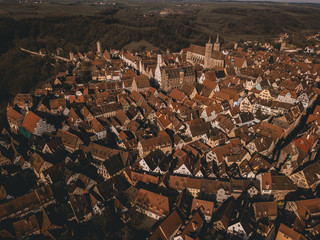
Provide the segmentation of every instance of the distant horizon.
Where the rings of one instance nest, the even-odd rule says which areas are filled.
[[[217,0],[220,1],[235,1],[252,2],[272,2],[289,3],[313,3],[320,4],[320,0]],[[214,1],[216,0],[212,0]]]

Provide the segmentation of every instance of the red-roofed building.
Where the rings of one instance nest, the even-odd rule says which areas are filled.
[[[26,115],[22,125],[22,127],[30,133],[39,136],[41,136],[43,133],[48,132],[50,133],[55,131],[56,130],[54,126],[46,122],[47,121],[43,119],[38,116],[34,113],[30,111],[26,114]]]
[[[297,139],[295,141],[296,146],[301,150],[307,153],[309,153],[315,146],[317,142],[318,138],[315,134],[313,134],[305,133],[304,135]]]
[[[189,218],[185,223],[179,230],[175,238],[173,239],[182,240],[197,240],[200,238],[198,237],[202,229],[204,222],[203,218],[202,217],[199,213],[200,212],[196,212],[195,214],[190,216],[190,220]]]
[[[134,91],[134,90],[138,92],[148,91],[150,87],[150,85],[149,80],[147,76],[143,74],[140,75],[135,77],[134,76],[132,83],[132,91]]]
[[[149,240],[164,240],[171,239],[183,222],[177,211],[175,210],[162,222],[152,234]]]
[[[97,119],[93,118],[90,122],[91,127],[93,131],[96,135],[98,140],[106,138],[107,132],[106,130],[102,125]]]
[[[7,108],[7,119],[10,126],[11,131],[17,133],[19,127],[21,127],[23,120],[23,115],[13,109],[11,106]]]
[[[170,213],[169,198],[163,195],[159,194],[140,188],[136,198],[135,202],[138,207],[139,211],[148,216],[155,219],[159,219],[164,217],[168,215]]]
[[[33,99],[31,94],[17,94],[14,99],[14,105],[17,105],[18,107],[27,109],[32,107],[33,105]]]
[[[194,198],[192,202],[192,204],[191,211],[199,209],[203,214],[207,222],[210,222],[212,215],[214,211],[214,202],[198,199]]]
[[[71,152],[71,153],[78,149],[81,144],[83,144],[82,140],[77,136],[69,132],[64,131],[60,129],[59,129],[56,136],[61,138],[62,142],[65,147],[67,151]]]
[[[260,181],[260,187],[262,196],[263,195],[270,195],[272,190],[272,182],[271,173],[269,172],[264,172],[266,173],[262,173]]]
[[[292,229],[283,224],[281,224],[278,231],[276,238],[276,240],[305,240],[308,238],[306,238],[301,234],[300,234]]]

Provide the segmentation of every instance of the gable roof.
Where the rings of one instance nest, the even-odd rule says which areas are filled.
[[[191,212],[192,211],[198,209],[206,216],[207,216],[211,217],[214,211],[214,202],[198,199],[194,198],[192,202]]]
[[[149,88],[150,86],[149,80],[147,76],[143,74],[140,75],[135,77],[134,77],[133,81],[135,81],[137,85],[138,90],[139,89],[144,88]]]
[[[221,221],[222,224],[225,229],[226,229],[229,227],[229,223],[234,211],[236,207],[236,205],[234,197],[230,197],[225,201],[224,201],[220,207],[218,209],[213,216],[212,221],[214,222]]]
[[[184,93],[185,94],[190,97],[191,94],[195,91],[195,87],[194,86],[187,83],[184,83],[181,88],[180,91]]]
[[[35,127],[36,129],[37,123],[42,119],[34,113],[30,111],[29,111],[26,116],[23,122],[22,127],[24,128],[31,133],[35,133],[34,132]]]
[[[142,205],[144,204],[148,206],[149,211],[151,211],[155,213],[155,214],[166,215],[170,212],[169,200],[168,197],[159,194],[142,188],[140,188],[137,195],[136,200],[136,202]]]
[[[104,161],[103,164],[110,175],[111,176],[115,175],[116,174],[124,168],[124,165],[122,160],[120,154],[116,154],[112,156]]]
[[[296,204],[298,214],[300,218],[305,219],[307,218],[307,213],[309,210],[310,209],[318,209],[316,210],[320,211],[320,198],[315,198],[317,199],[313,199],[299,200],[295,202]]]
[[[187,224],[183,230],[182,229],[181,236],[182,238],[188,240],[198,239],[197,236],[203,225],[204,221],[198,211],[193,215],[191,215],[191,219],[189,219],[189,222],[186,222]]]
[[[153,233],[149,239],[150,240],[166,240],[170,238],[174,233],[181,225],[183,223],[181,218],[178,213],[177,210],[175,210],[158,226],[154,233]]]
[[[175,88],[173,89],[172,90],[169,96],[170,97],[177,101],[182,102],[183,102],[183,99],[184,101],[187,97],[184,93],[179,90]]]
[[[306,240],[306,238],[302,235],[292,229],[281,223],[277,234],[276,239],[277,240],[283,239],[283,236],[282,238],[281,234],[285,235],[291,239],[294,240]]]
[[[273,201],[274,202],[257,202],[253,204],[254,211],[256,219],[268,217],[276,217],[277,215],[277,202]]]
[[[198,45],[190,44],[188,51],[194,53],[201,55],[203,55],[204,57],[205,53],[205,47],[200,46]]]
[[[11,105],[8,109],[7,107],[7,118],[13,121],[23,120],[21,119],[23,119],[23,115],[16,111],[16,109],[15,111]]]

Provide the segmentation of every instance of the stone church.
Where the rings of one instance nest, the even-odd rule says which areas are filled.
[[[190,46],[187,52],[187,61],[193,65],[198,64],[203,67],[203,68],[208,69],[218,66],[224,67],[224,55],[220,50],[219,33],[214,44],[211,43],[211,39],[209,37],[209,40],[205,47],[200,46],[192,44]]]

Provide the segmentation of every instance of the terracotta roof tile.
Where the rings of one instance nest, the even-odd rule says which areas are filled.
[[[42,119],[34,113],[30,111],[29,111],[26,116],[23,122],[22,127],[24,128],[31,133],[35,133],[34,132],[35,127],[36,129],[37,123]]]

